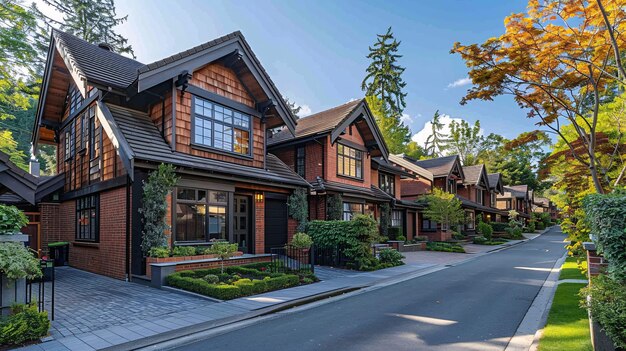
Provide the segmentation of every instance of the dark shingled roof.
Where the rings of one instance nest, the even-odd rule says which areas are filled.
[[[268,141],[268,145],[274,145],[286,141],[324,133],[332,131],[337,126],[354,111],[363,100],[354,100],[330,109],[305,117],[298,119],[296,129],[295,138],[286,128],[274,134]]]
[[[200,157],[178,152],[173,152],[168,144],[164,141],[155,125],[146,113],[110,104],[106,104],[114,120],[132,151],[132,157],[136,160],[169,163],[182,167],[210,172],[233,178],[259,180],[274,183],[310,187],[308,183],[275,156],[267,153],[265,169],[240,165],[232,163]]]
[[[368,200],[379,201],[392,201],[394,197],[392,197],[380,189],[372,185],[370,188],[355,186],[332,181],[324,181],[321,177],[317,177],[316,181],[310,183],[316,191],[320,192],[327,191],[340,192],[346,196],[360,197]]]
[[[465,180],[464,178],[466,184],[477,184],[479,183],[484,166],[483,164],[479,164],[479,165],[468,166],[464,166],[463,168],[463,172],[465,177]]]
[[[507,212],[499,209],[482,205],[479,204],[459,195],[455,195],[457,199],[461,201],[462,205],[462,207],[476,210],[486,212],[498,214],[506,214]]]
[[[493,173],[487,175],[489,183],[491,189],[493,189],[496,187],[498,183],[501,179],[501,174],[499,173]]]
[[[414,165],[415,164],[431,172],[435,177],[442,176],[447,176],[451,171],[453,167],[458,156],[453,154],[452,156],[448,156],[431,159],[414,161]]]
[[[109,86],[124,89],[134,82],[138,75],[138,69],[144,65],[137,61],[92,44],[73,35],[57,30],[53,30],[53,38],[60,44],[61,50],[61,55],[67,60],[71,62],[72,67],[78,70],[82,76],[88,80]]]
[[[382,157],[374,157],[370,160],[372,160],[372,166],[378,166],[378,169],[382,171],[399,175],[413,178],[414,176],[410,173],[406,171],[401,167],[396,166],[387,161]]]

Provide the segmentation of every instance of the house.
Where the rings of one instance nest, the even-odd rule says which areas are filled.
[[[497,195],[504,195],[504,187],[501,173],[488,173],[488,179],[490,188],[489,205],[492,208],[497,209]],[[505,221],[508,217],[508,213],[504,211],[500,210],[493,216],[487,216],[487,221],[501,222]]]
[[[504,191],[501,195],[497,195],[497,208],[506,211],[514,210],[518,212],[519,219],[523,220],[526,224],[530,221],[531,213],[529,190],[527,185],[517,185],[513,186],[504,186]]]
[[[431,173],[433,177],[432,184],[432,188],[437,188],[448,193],[457,194],[457,183],[463,182],[464,176],[463,170],[458,155],[449,156],[425,160],[415,160],[406,156],[401,157],[406,161]],[[421,234],[429,237],[429,240],[438,241],[446,241],[452,238],[452,231],[444,225],[442,225],[426,218],[421,218],[419,230]],[[408,193],[407,189],[406,197],[419,196]]]
[[[464,233],[469,234],[475,234],[476,226],[479,221],[490,222],[495,221],[497,216],[502,216],[504,213],[496,208],[495,197],[498,191],[498,187],[502,188],[501,181],[498,185],[499,178],[491,177],[494,182],[494,186],[491,185],[489,176],[485,164],[469,166],[463,166],[463,173],[465,177],[462,183],[457,183],[457,196],[461,201],[466,214],[466,222],[464,225]]]
[[[128,279],[145,273],[145,259],[141,249],[143,225],[139,210],[142,206],[143,183],[151,172],[163,163],[174,165],[179,181],[167,199],[168,246],[203,245],[217,238],[239,244],[239,250],[251,254],[261,254],[276,246],[285,245],[295,230],[296,222],[288,217],[286,200],[294,189],[311,187],[306,181],[278,158],[266,152],[268,130],[283,126],[287,133],[295,133],[296,120],[277,89],[242,34],[235,32],[147,65],[116,53],[107,45],[94,45],[55,29],[51,38],[32,140],[35,151],[40,143],[57,145],[58,174],[63,176],[63,189],[54,205],[54,216],[59,218],[56,228],[43,232],[48,241],[70,241],[70,266],[120,279]]]
[[[402,199],[402,180],[405,179],[432,178],[426,170],[407,169],[391,162],[387,147],[365,100],[352,101],[330,109],[299,119],[294,134],[283,128],[272,135],[268,143],[268,150],[273,153],[312,185],[313,190],[309,197],[309,207],[310,219],[324,220],[332,218],[331,208],[340,206],[341,214],[340,219],[349,220],[356,214],[368,214],[378,219],[383,205],[388,204],[390,208],[390,226],[398,228],[410,238],[416,235],[417,211],[424,206],[415,202]]]

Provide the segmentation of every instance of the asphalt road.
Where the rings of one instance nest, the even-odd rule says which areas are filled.
[[[565,236],[554,227],[551,231],[533,240],[441,271],[302,311],[281,314],[277,318],[261,321],[250,326],[180,347],[179,350],[358,350],[503,350],[510,340],[555,263],[565,252],[563,241]]]

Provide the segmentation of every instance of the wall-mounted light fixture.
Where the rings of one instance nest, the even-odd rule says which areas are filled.
[[[262,203],[264,199],[264,197],[263,193],[256,193],[255,196],[255,201],[258,203]]]

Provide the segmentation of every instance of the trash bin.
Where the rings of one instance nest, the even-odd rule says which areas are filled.
[[[68,265],[69,259],[68,260],[69,254],[69,242],[54,242],[47,245],[50,249],[50,256],[54,261],[54,265],[58,267],[59,266],[64,266]]]

